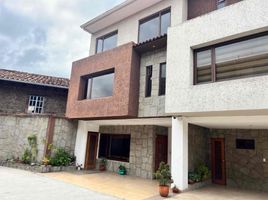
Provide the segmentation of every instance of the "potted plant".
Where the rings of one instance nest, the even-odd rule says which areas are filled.
[[[126,167],[124,165],[120,164],[118,168],[118,174],[121,175],[126,175]]]
[[[103,157],[100,161],[99,166],[99,170],[101,171],[105,171],[106,169],[107,160],[104,158]]]
[[[48,165],[50,160],[48,156],[45,156],[42,161],[45,166],[47,166]]]
[[[171,174],[170,170],[169,165],[164,163],[165,162],[161,162],[158,169],[154,175],[155,175],[155,177],[159,182],[159,190],[160,196],[165,197],[167,197],[169,193],[170,183],[172,183]]]

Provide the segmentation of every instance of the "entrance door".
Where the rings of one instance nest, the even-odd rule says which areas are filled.
[[[98,133],[96,133],[88,132],[87,146],[86,149],[85,165],[85,169],[95,169],[96,165],[97,146],[98,142]]]
[[[168,139],[167,135],[158,135],[156,136],[155,147],[155,171],[159,168],[159,164],[163,161],[163,162],[167,163],[168,159]]]
[[[212,182],[218,184],[225,185],[226,183],[225,161],[225,145],[224,138],[215,138],[217,139],[212,138],[211,141],[211,148],[212,172]]]

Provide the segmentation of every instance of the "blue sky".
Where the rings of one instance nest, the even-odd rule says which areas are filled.
[[[69,77],[70,75],[72,61],[88,56],[90,41],[90,35],[81,29],[80,25],[99,14],[124,1],[125,0],[0,0],[0,68],[17,70],[56,76]]]

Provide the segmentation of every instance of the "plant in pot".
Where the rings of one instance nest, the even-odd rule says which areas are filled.
[[[125,166],[121,164],[120,166],[119,164],[118,170],[118,174],[121,175],[126,175],[126,167]]]
[[[103,157],[100,161],[99,166],[99,170],[101,171],[105,171],[106,169],[107,160],[104,158]]]
[[[161,162],[158,169],[154,175],[155,175],[155,177],[159,182],[159,190],[160,196],[165,197],[167,197],[169,193],[170,184],[172,183],[171,174],[170,170],[169,165],[164,163],[165,162]]]

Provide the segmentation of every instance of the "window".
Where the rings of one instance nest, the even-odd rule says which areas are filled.
[[[97,39],[96,46],[96,53],[99,53],[116,47],[117,45],[117,31],[110,33]]]
[[[222,8],[226,6],[226,0],[216,0],[217,2],[217,9],[218,9]]]
[[[255,148],[255,140],[251,139],[236,139],[236,148],[239,149],[249,149],[254,150]]]
[[[247,77],[257,75],[268,74],[268,32],[259,34],[242,38],[235,40],[223,43],[200,49],[194,51],[195,80],[195,84],[201,83],[212,82]]]
[[[111,71],[101,75],[95,75],[87,77],[86,85],[85,90],[85,99],[92,99],[111,96],[113,95],[113,90],[114,74],[114,70]]]
[[[130,143],[130,135],[124,134],[102,134],[100,135],[99,150],[99,158],[105,158],[113,160],[124,161],[128,162],[129,161]]]
[[[166,63],[162,63],[160,64],[160,68],[159,83],[159,95],[165,95],[166,81]]]
[[[147,66],[146,69],[146,73],[145,88],[145,97],[149,97],[151,96],[152,84],[152,66]]]
[[[44,97],[40,96],[31,95],[29,96],[28,109],[28,113],[43,113],[44,103]]]
[[[165,35],[167,32],[167,30],[170,25],[170,20],[171,16],[170,13],[170,9],[165,9],[167,10],[162,11],[144,19],[140,20],[139,27],[139,42],[143,42],[156,37],[159,36]]]

